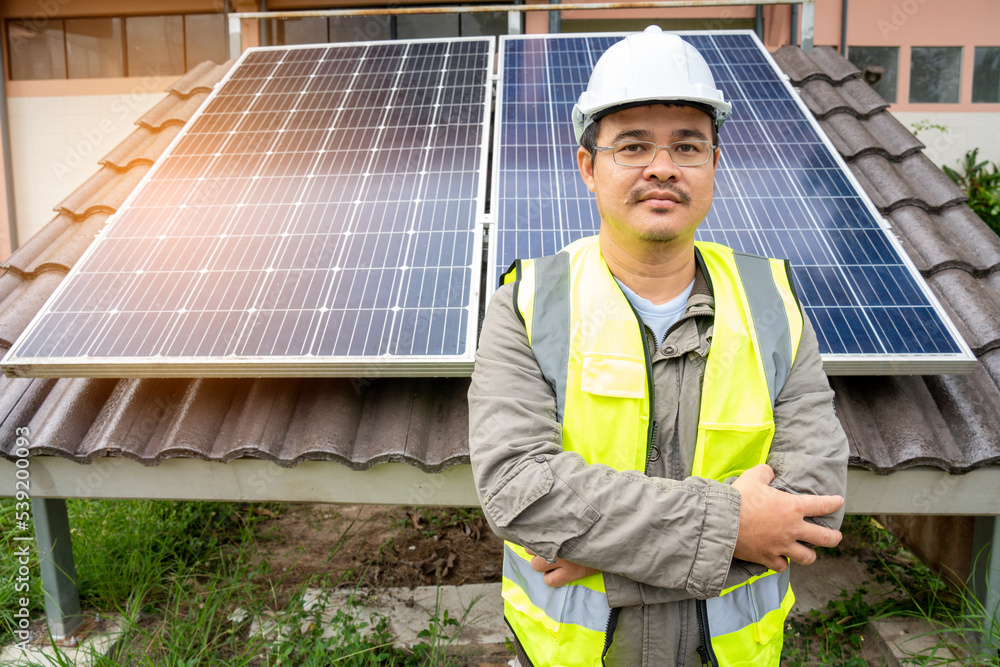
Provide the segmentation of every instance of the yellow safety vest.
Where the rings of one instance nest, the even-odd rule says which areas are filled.
[[[555,389],[564,450],[577,452],[590,464],[601,463],[619,470],[646,470],[652,439],[652,369],[643,326],[600,254],[597,236],[579,240],[552,256],[516,262],[500,281],[515,282],[515,301],[541,372]],[[714,334],[705,370],[692,475],[722,481],[766,460],[774,433],[773,406],[795,358],[803,322],[785,262],[743,254],[717,244],[697,242],[697,254],[713,290],[715,302]],[[530,557],[518,544],[506,543],[502,584],[506,618],[534,667],[600,665],[612,639],[614,622],[600,573],[559,588],[550,588],[530,566]],[[786,573],[768,572],[722,592],[721,597],[699,602],[709,661],[721,665],[779,665],[784,620],[794,601]]]

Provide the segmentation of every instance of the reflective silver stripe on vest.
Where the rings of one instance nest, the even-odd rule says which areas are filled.
[[[544,583],[543,574],[533,570],[528,562],[517,556],[509,547],[505,545],[503,576],[517,584],[535,606],[539,608],[550,618],[557,622],[578,625],[593,631],[604,633],[607,629],[607,624],[610,611],[605,594],[601,593],[580,585],[567,585],[556,588],[550,587]]]
[[[769,612],[779,608],[789,588],[790,582],[790,567],[783,572],[763,577],[748,585],[740,586],[724,596],[707,599],[708,623],[710,632],[713,637],[725,635],[742,629],[758,621]]]
[[[790,329],[786,308],[774,280],[769,259],[734,251],[733,256],[746,294],[758,340],[772,406],[789,375],[793,359]]]
[[[559,252],[554,255],[534,260],[535,268],[535,290],[532,323],[531,346],[544,377],[553,387],[557,400],[557,419],[562,424],[565,405],[569,350],[571,296],[570,291],[570,258],[567,252]]]

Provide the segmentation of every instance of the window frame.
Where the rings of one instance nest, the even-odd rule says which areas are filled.
[[[85,77],[89,78],[142,78],[149,75],[144,74],[129,76],[127,25],[129,18],[135,18],[180,16],[182,20],[182,47],[183,71],[169,76],[181,76],[199,63],[189,63],[187,49],[187,16],[225,15],[219,12],[166,12],[155,14],[137,14],[129,15],[123,14],[68,16],[46,18],[42,26],[52,21],[57,21],[62,24],[62,51],[65,62],[63,76],[27,79],[13,77],[14,71],[13,58],[9,57],[11,44],[10,29],[12,22],[39,22],[36,18],[15,16],[5,17],[3,25],[3,36],[8,56],[4,74],[7,81],[68,81],[76,77],[69,77],[68,44],[65,26],[67,21],[86,19],[102,19],[113,20],[117,19],[121,21],[121,34],[119,42],[120,55],[123,77]],[[223,21],[222,39],[225,44],[226,26]]]

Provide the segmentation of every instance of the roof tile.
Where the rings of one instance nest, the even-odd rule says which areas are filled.
[[[106,166],[100,170],[80,188],[72,193],[57,206],[57,211],[63,211],[79,219],[96,212],[114,213],[121,205],[150,168],[148,164],[137,164],[120,173],[112,167]]]
[[[29,425],[45,401],[57,380],[53,379],[27,378],[9,378],[0,374],[0,415],[5,416],[0,422],[0,443],[5,443],[0,449],[0,453],[8,454],[17,448],[17,429]],[[0,344],[0,358],[9,350]],[[34,432],[28,429],[32,436],[30,441],[34,444],[38,442],[34,437]]]
[[[0,346],[10,347],[53,292],[64,277],[63,273],[46,271],[31,279],[25,279],[0,305]]]
[[[76,262],[89,246],[98,233],[102,230],[110,215],[105,212],[96,212],[76,223],[68,229],[39,257],[34,260],[27,268],[28,273],[33,275],[43,271],[52,270],[67,272]]]
[[[21,274],[27,273],[35,262],[49,251],[51,246],[64,236],[66,232],[71,229],[75,221],[73,217],[65,212],[62,212],[31,237],[0,265],[0,267],[14,270]]]
[[[889,215],[892,225],[919,270],[926,275],[950,268],[960,268],[977,276],[984,276],[1000,269],[1000,237],[991,230],[966,206],[952,206],[935,215],[915,206],[906,206],[892,211]]]
[[[775,61],[795,86],[799,86],[808,81],[819,78],[825,78],[829,82],[829,76],[800,48],[787,45],[780,48],[772,54]]]
[[[983,281],[976,279],[972,274],[960,269],[947,269],[934,274],[927,279],[938,294],[942,303],[968,344],[977,355],[1000,346],[1000,292],[996,291],[995,286],[1000,284],[1000,273],[984,280],[988,283],[994,283],[994,289],[984,289]]]
[[[112,166],[119,171],[123,171],[129,167],[139,163],[153,164],[180,131],[181,125],[172,125],[155,132],[148,127],[142,126],[132,133],[101,160],[99,164]]]
[[[189,119],[205,100],[207,93],[194,93],[191,97],[179,100],[175,96],[169,95],[138,119],[137,124],[153,131],[159,131],[170,125],[182,126]]]
[[[801,48],[785,45],[772,54],[779,66],[790,78],[794,85],[800,85],[813,80],[820,79],[833,84],[838,84],[850,79],[860,76],[860,71],[850,63],[841,57],[836,50],[828,46],[817,47],[808,52],[804,52]]]
[[[847,113],[838,113],[829,116],[824,120],[820,121],[820,124],[833,143],[838,152],[847,160],[852,160],[858,157],[869,154],[880,154],[888,158],[892,156],[881,144],[877,138],[868,132],[864,124],[856,117]]]
[[[851,107],[856,111],[859,117],[866,118],[870,117],[876,113],[887,109],[889,105],[874,89],[860,78],[856,78],[844,82],[838,89],[841,95],[850,102]]]
[[[890,113],[876,113],[868,118],[860,121],[869,134],[888,155],[895,160],[899,160],[924,149],[924,144]]]
[[[843,83],[861,76],[861,71],[847,60],[832,46],[818,46],[805,53],[819,68],[832,83]]]
[[[852,79],[843,85],[835,87],[825,80],[815,79],[801,85],[800,95],[812,113],[821,120],[838,113],[849,113],[860,118],[870,118],[873,114],[886,110],[889,105],[862,80]]]
[[[947,207],[961,203],[967,199],[962,191],[921,152],[905,158],[900,163],[893,163],[881,155],[869,154],[855,158],[848,163],[856,175],[865,174],[864,183],[878,192],[878,197],[871,197],[883,214],[904,206],[918,206],[932,212],[938,212]]]
[[[196,66],[170,86],[167,90],[183,100],[197,93],[207,93],[211,91],[215,84],[219,82],[235,61],[231,60],[219,66],[211,61],[205,61]]]

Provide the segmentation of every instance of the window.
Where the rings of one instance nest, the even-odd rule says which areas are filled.
[[[911,63],[909,103],[959,103],[962,47],[912,47],[911,52]]]
[[[79,78],[117,77],[123,76],[123,64],[121,48],[121,18],[85,18],[65,20],[65,34],[68,78],[74,79]]]
[[[135,77],[183,74],[185,70],[184,51],[183,16],[155,16],[127,17],[126,22],[126,42],[128,50],[128,76]]]
[[[370,15],[366,16],[329,17],[329,33],[331,42],[369,41],[376,40],[387,40],[393,38],[393,27],[394,17],[387,15]]]
[[[408,39],[422,37],[449,37],[460,36],[459,14],[404,14],[396,17],[397,39]]]
[[[15,80],[115,77],[182,74],[206,59],[221,63],[225,61],[226,25],[222,14],[192,14],[186,15],[131,16],[49,19],[41,16],[31,19],[11,19],[6,21],[8,47],[10,56],[9,77]]]
[[[290,45],[328,43],[328,20],[322,17],[307,17],[305,18],[277,19],[270,19],[268,29],[268,44]]]
[[[297,19],[270,19],[264,22],[264,40],[270,45],[312,44],[400,39],[470,36],[501,35],[508,33],[507,12],[478,12],[471,13],[376,15],[326,17],[312,17]]]
[[[898,47],[849,46],[848,57],[852,64],[859,68],[865,81],[880,95],[888,102],[893,103],[897,102]]]
[[[26,80],[60,78],[66,78],[66,52],[63,21],[40,18],[38,20],[28,19],[11,20],[7,22],[8,49],[10,64],[10,79],[15,80]]]
[[[976,47],[974,53],[972,103],[1000,103],[1000,47]]]
[[[224,14],[192,14],[184,16],[185,36],[185,48],[186,70],[207,60],[220,64],[228,60],[226,49],[226,38],[227,28]]]

